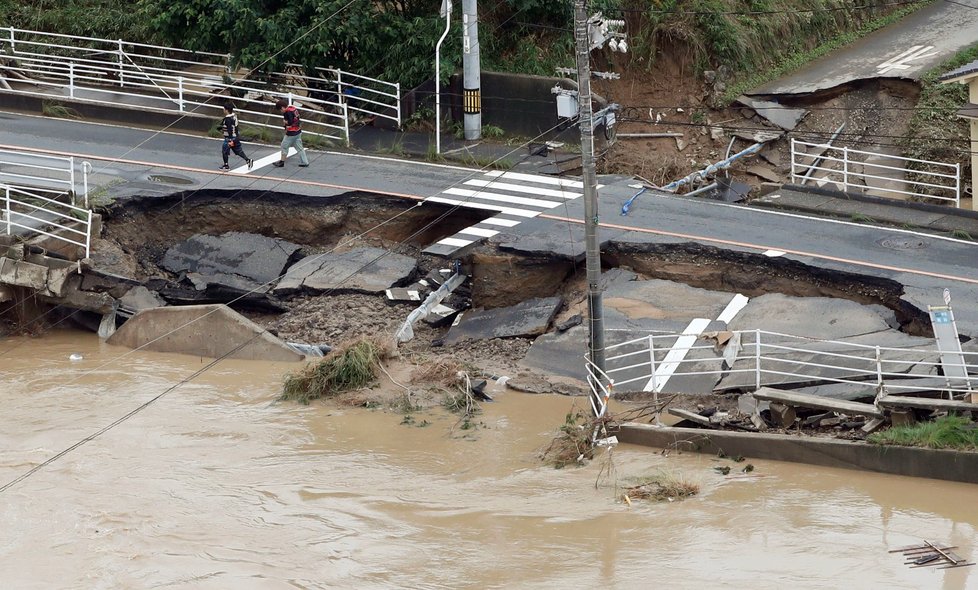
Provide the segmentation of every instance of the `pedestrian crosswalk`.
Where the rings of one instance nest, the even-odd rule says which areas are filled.
[[[507,228],[511,228],[548,210],[565,204],[583,195],[583,183],[577,180],[507,171],[491,171],[485,173],[479,178],[472,178],[426,199],[427,202],[492,211],[496,214],[441,240],[425,249],[425,253],[446,256],[455,255],[458,251],[486,238],[494,236]]]

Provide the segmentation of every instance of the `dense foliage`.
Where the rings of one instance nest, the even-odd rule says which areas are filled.
[[[307,67],[334,66],[412,87],[432,77],[434,47],[446,24],[439,12],[440,0],[137,0],[0,0],[0,24],[38,30],[148,42],[219,53],[231,53],[240,66],[278,71],[287,63],[300,63]],[[786,52],[813,47],[842,31],[853,31],[880,15],[907,7],[889,0],[591,0],[589,10],[625,20],[633,49],[627,60],[648,67],[664,54],[704,68],[725,65],[735,72],[769,65]],[[572,0],[484,0],[479,5],[481,59],[484,69],[551,75],[555,66],[574,66]],[[455,0],[451,30],[442,48],[444,75],[459,67],[461,58],[461,0]]]

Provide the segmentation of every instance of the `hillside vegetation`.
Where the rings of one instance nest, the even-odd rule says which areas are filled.
[[[445,25],[439,14],[440,0],[376,0],[368,5],[341,0],[41,0],[29,2],[0,0],[0,25],[52,32],[156,43],[194,50],[231,54],[244,67],[270,69],[290,62],[313,66],[335,66],[366,75],[400,82],[409,88],[430,78],[435,44]],[[788,55],[799,55],[845,33],[856,34],[883,17],[894,17],[927,3],[895,3],[891,0],[629,0],[620,2],[601,0],[591,3],[592,12],[602,11],[607,17],[625,19],[632,51],[617,67],[653,70],[663,54],[690,63],[696,72],[724,66],[734,73],[750,73],[777,66]],[[555,66],[573,66],[572,3],[537,0],[501,0],[479,4],[481,58],[485,69],[551,75]],[[461,6],[456,3],[452,29],[441,50],[446,74],[459,67],[461,51]]]

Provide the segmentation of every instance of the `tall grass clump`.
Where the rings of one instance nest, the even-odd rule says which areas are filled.
[[[366,387],[376,381],[381,362],[391,356],[389,348],[372,339],[360,339],[336,348],[320,361],[306,365],[303,369],[286,376],[282,394],[279,399],[283,401],[296,401],[303,404],[307,404],[316,399],[333,397],[341,393]]]
[[[978,425],[963,417],[950,415],[933,421],[906,426],[892,427],[887,430],[875,433],[867,437],[867,441],[880,445],[893,445],[919,447],[935,449],[946,449],[978,451]]]

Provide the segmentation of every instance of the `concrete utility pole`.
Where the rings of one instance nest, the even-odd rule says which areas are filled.
[[[466,140],[481,139],[481,69],[478,32],[477,0],[462,0],[463,64],[463,114],[464,136]]]
[[[579,124],[581,131],[581,142],[585,219],[586,270],[588,285],[589,344],[590,361],[601,371],[605,371],[605,356],[602,295],[600,287],[601,263],[598,236],[597,182],[595,169],[592,107],[590,81],[591,75],[589,60],[590,52],[589,19],[587,13],[587,0],[574,0],[574,29],[579,90]]]

